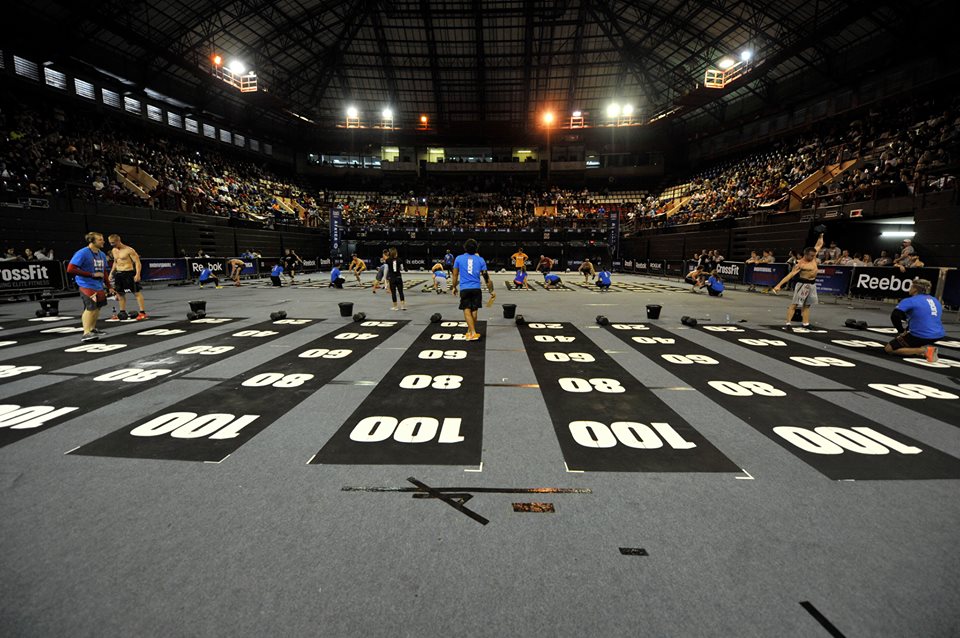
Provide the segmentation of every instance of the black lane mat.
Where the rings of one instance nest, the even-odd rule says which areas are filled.
[[[836,330],[831,330],[818,326],[814,326],[810,328],[793,327],[789,329],[791,333],[821,342],[851,349],[855,349],[891,361],[900,361],[951,377],[960,378],[960,352],[940,352],[939,362],[929,363],[924,358],[916,357],[902,357],[885,354],[882,346],[893,337],[876,339],[864,337],[856,338],[847,333]],[[783,325],[770,327],[784,329]],[[865,346],[865,342],[873,343]]]
[[[907,375],[882,367],[881,362],[873,364],[838,356],[821,348],[780,339],[776,335],[741,326],[725,325],[702,325],[697,328],[725,340],[752,349],[777,360],[794,365],[851,388],[897,404],[914,411],[960,427],[960,388],[941,387],[918,381]],[[882,343],[866,338],[861,333],[861,339],[844,339],[834,344],[863,349],[882,347]]]
[[[538,287],[544,291],[549,292],[572,292],[571,288],[567,287],[567,284],[561,280],[560,287],[553,287],[548,289],[543,282],[536,280],[527,280],[530,282],[532,287]]]
[[[309,463],[314,464],[449,465],[477,466],[482,459],[485,351],[484,339],[469,342],[464,339],[466,328],[465,322],[446,321],[435,324],[429,324],[375,388]],[[484,335],[486,322],[479,322],[478,329]]]
[[[70,335],[76,336],[78,341],[83,332],[78,318],[76,321],[71,321],[59,324],[49,325],[36,330],[10,335],[0,334],[0,347],[8,348],[42,342]],[[128,325],[125,330],[118,332],[114,329],[109,329],[110,335],[128,334],[133,331]],[[139,323],[138,327],[143,326],[143,322],[135,322],[131,323]]]
[[[518,328],[545,401],[568,469],[580,471],[633,472],[738,472],[742,469],[726,457],[711,443],[572,324],[563,323],[529,323]]]
[[[188,373],[226,357],[270,341],[321,320],[301,319],[285,319],[276,322],[268,321],[216,336],[198,343],[182,346],[145,357],[104,373],[96,372],[2,399],[5,407],[11,408],[5,415],[0,413],[0,448],[59,424],[66,418],[73,418],[145,390],[154,389],[157,384]],[[209,326],[218,324],[200,324]]]
[[[162,410],[70,452],[79,455],[213,462],[221,462],[248,441],[399,330],[407,321],[371,321],[343,326],[293,351],[285,353],[196,395],[187,398]]]
[[[607,329],[773,441],[824,475],[834,480],[925,479],[960,478],[960,460],[865,418],[806,391],[798,390],[771,376],[763,374],[735,360],[711,351],[707,347],[650,324],[611,324]]]
[[[178,337],[216,326],[225,324],[237,320],[233,318],[208,317],[191,321],[186,320],[156,327],[142,324],[142,329],[121,334],[110,334],[99,341],[83,344],[79,343],[19,357],[4,361],[0,368],[0,385],[20,376],[54,372],[63,368],[96,359],[104,355],[129,350]]]

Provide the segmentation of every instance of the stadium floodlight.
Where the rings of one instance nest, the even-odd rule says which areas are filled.
[[[612,119],[616,118],[620,115],[621,111],[621,107],[616,103],[612,103],[607,107],[606,112],[608,118]]]
[[[743,50],[740,55],[740,58],[742,62],[748,62],[752,57],[752,51],[748,50]]]
[[[582,112],[580,111],[575,111],[572,113],[572,117],[577,118],[583,117],[582,116]]]
[[[235,59],[230,62],[229,66],[229,70],[238,75],[242,75],[246,72],[246,68],[243,62],[239,60]]]
[[[734,65],[735,61],[729,57],[725,57],[718,62],[719,69],[724,70],[728,69]]]
[[[223,59],[221,55],[217,54],[215,54],[212,59],[214,65],[218,67],[222,65],[223,61]]]
[[[391,120],[392,122],[393,116],[393,111],[389,108],[385,108],[382,112],[382,119],[385,120]]]
[[[881,231],[881,237],[902,238],[910,238],[914,237],[916,233],[913,231]]]
[[[355,106],[349,106],[346,111],[347,117],[353,119],[358,117],[359,113]]]
[[[628,105],[623,106],[622,110],[622,114],[627,117],[631,116],[633,114],[634,108],[633,106],[628,104]]]
[[[553,112],[548,111],[543,114],[543,120],[544,124],[549,125],[553,124],[555,117]]]

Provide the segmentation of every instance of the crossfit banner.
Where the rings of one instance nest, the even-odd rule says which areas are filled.
[[[838,296],[846,295],[849,288],[850,282],[853,271],[853,267],[845,266],[821,265],[818,269],[818,274],[816,278],[817,286],[817,290],[819,294],[832,294]]]
[[[786,264],[746,264],[745,284],[767,287],[773,287],[785,277],[788,271]]]
[[[928,279],[932,284],[932,290],[936,290],[940,272],[938,268],[912,268],[902,271],[898,268],[890,267],[858,267],[854,269],[850,287],[850,295],[857,297],[880,298],[899,298],[907,297],[914,278]]]
[[[170,259],[148,258],[141,258],[141,281],[171,281],[184,280],[188,279],[187,259]]]
[[[48,261],[26,262],[0,262],[0,292],[47,289],[64,289],[65,278],[60,262],[53,260]]]
[[[343,227],[343,212],[341,207],[335,207],[330,210],[329,226],[330,234],[330,250],[331,254],[339,254]]]
[[[615,257],[619,251],[620,225],[620,210],[608,210],[608,249],[610,257]]]
[[[732,262],[724,261],[717,265],[716,269],[721,278],[726,282],[731,283],[744,283],[746,272],[746,264],[742,262]]]

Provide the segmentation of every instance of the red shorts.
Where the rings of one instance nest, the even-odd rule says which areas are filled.
[[[95,290],[83,287],[79,287],[79,289],[85,310],[93,311],[106,305],[106,292],[103,290]]]

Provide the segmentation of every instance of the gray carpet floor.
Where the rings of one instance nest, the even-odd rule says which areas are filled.
[[[800,603],[807,601],[840,636],[954,637],[960,635],[960,483],[957,479],[838,481],[828,477],[683,381],[681,372],[632,348],[593,321],[600,314],[621,322],[645,322],[645,304],[663,305],[657,325],[744,365],[960,460],[960,408],[952,424],[825,380],[806,368],[680,325],[679,317],[759,327],[780,322],[790,299],[731,290],[721,299],[672,290],[667,280],[617,275],[615,282],[641,284],[601,294],[578,286],[567,292],[506,290],[498,273],[496,304],[479,312],[487,331],[480,344],[442,343],[440,348],[485,348],[483,399],[482,465],[472,466],[374,464],[307,464],[375,391],[388,411],[397,388],[377,386],[439,312],[446,321],[462,319],[453,296],[407,289],[408,312],[391,312],[388,295],[365,288],[333,290],[323,286],[210,288],[168,287],[147,289],[148,310],[163,317],[139,324],[106,325],[108,343],[139,330],[183,321],[189,299],[206,298],[208,314],[236,321],[76,363],[67,355],[57,369],[0,380],[0,404],[40,387],[63,393],[63,384],[122,368],[133,359],[194,345],[268,319],[269,312],[282,309],[292,318],[323,319],[121,398],[85,409],[42,431],[0,448],[0,636],[829,636],[828,629]],[[572,472],[566,466],[545,398],[514,322],[501,316],[501,304],[515,303],[528,322],[570,322],[738,467],[739,472]],[[374,348],[217,463],[66,454],[194,396],[205,397],[213,413],[229,392],[224,384],[335,331],[360,329],[337,312],[343,300],[372,320],[409,320]],[[823,353],[899,373],[905,383],[927,383],[960,394],[958,376],[825,345]],[[814,323],[840,329],[848,316],[886,327],[891,306],[841,301],[816,307]],[[76,334],[0,349],[0,363],[77,344]],[[32,316],[35,302],[4,306],[0,326]],[[549,502],[554,512],[516,512],[513,503]],[[813,343],[802,336],[764,327],[772,338]],[[448,503],[414,487],[409,478],[443,491]],[[0,330],[0,341],[37,330],[34,326]],[[60,311],[77,317],[80,300],[65,299]],[[595,393],[584,394],[583,402],[617,401]],[[485,525],[458,510],[458,505],[488,520]],[[566,493],[532,492],[528,488],[565,488]],[[960,335],[954,314],[947,331]]]

